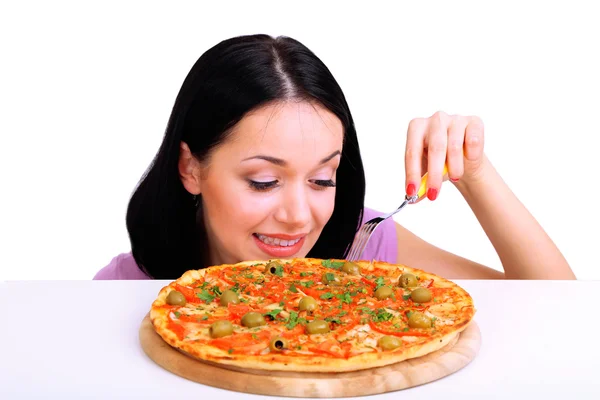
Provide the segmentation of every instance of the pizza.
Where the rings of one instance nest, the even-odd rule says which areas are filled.
[[[298,258],[286,260],[251,261],[187,271],[179,278],[161,289],[150,310],[150,318],[155,331],[171,346],[191,357],[231,368],[308,372],[346,372],[378,367],[426,355],[447,345],[468,326],[476,313],[471,296],[455,283],[425,271],[405,266],[376,261],[349,262],[335,259]]]

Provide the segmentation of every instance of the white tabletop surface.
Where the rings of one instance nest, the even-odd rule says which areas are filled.
[[[144,354],[138,340],[138,329],[158,291],[168,281],[26,281],[0,283],[0,399],[58,398],[63,399],[95,398],[100,399],[234,399],[275,398],[228,391],[191,382],[162,369]],[[374,399],[452,399],[491,398],[516,399],[534,397],[538,399],[600,399],[600,281],[458,281],[473,297],[478,311],[475,318],[481,330],[482,344],[478,355],[469,365],[448,377],[411,389],[367,397]]]

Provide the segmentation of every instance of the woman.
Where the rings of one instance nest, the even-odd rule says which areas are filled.
[[[293,39],[256,35],[226,39],[202,55],[189,73],[178,95],[158,154],[131,198],[126,221],[133,252],[116,256],[110,264],[97,273],[94,279],[176,279],[187,270],[246,260],[295,257],[344,258],[359,226],[379,213],[364,207],[365,177],[352,116],[341,89],[327,68],[311,51]],[[427,196],[432,202],[436,198],[443,180],[442,171],[445,161],[448,166],[448,175],[469,204],[498,253],[504,268],[502,273],[436,248],[417,237],[391,219],[384,222],[372,237],[363,257],[408,265],[451,278],[573,279],[574,275],[560,252],[501,179],[483,153],[483,128],[479,119],[437,113],[426,119],[414,119],[409,125],[406,149],[406,193],[413,195],[425,170],[429,172]]]

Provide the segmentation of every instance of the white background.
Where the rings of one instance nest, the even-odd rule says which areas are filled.
[[[403,199],[405,130],[411,118],[428,116],[438,110],[482,117],[486,127],[486,153],[507,183],[555,241],[580,279],[600,279],[598,188],[600,29],[596,8],[583,2],[407,2],[403,4],[360,2],[358,7],[345,1],[321,3],[303,0],[290,2],[199,2],[167,1],[3,2],[0,8],[0,171],[1,175],[0,218],[0,280],[25,279],[89,279],[118,253],[130,251],[124,217],[130,193],[158,149],[175,97],[190,67],[202,53],[223,39],[242,34],[263,33],[295,37],[315,52],[329,67],[345,92],[355,119],[367,175],[367,206],[386,211],[395,209]],[[395,219],[435,245],[501,270],[496,253],[460,194],[447,182],[438,200],[407,207]]]

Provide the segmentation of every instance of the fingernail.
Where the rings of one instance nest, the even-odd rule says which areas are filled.
[[[433,188],[429,188],[427,192],[427,196],[429,200],[433,201],[434,200],[437,198],[438,190]]]
[[[460,180],[457,178],[451,178],[449,179],[453,182],[456,182]]]
[[[416,193],[416,189],[415,185],[411,183],[412,184],[407,185],[406,192],[408,196],[414,196]]]

